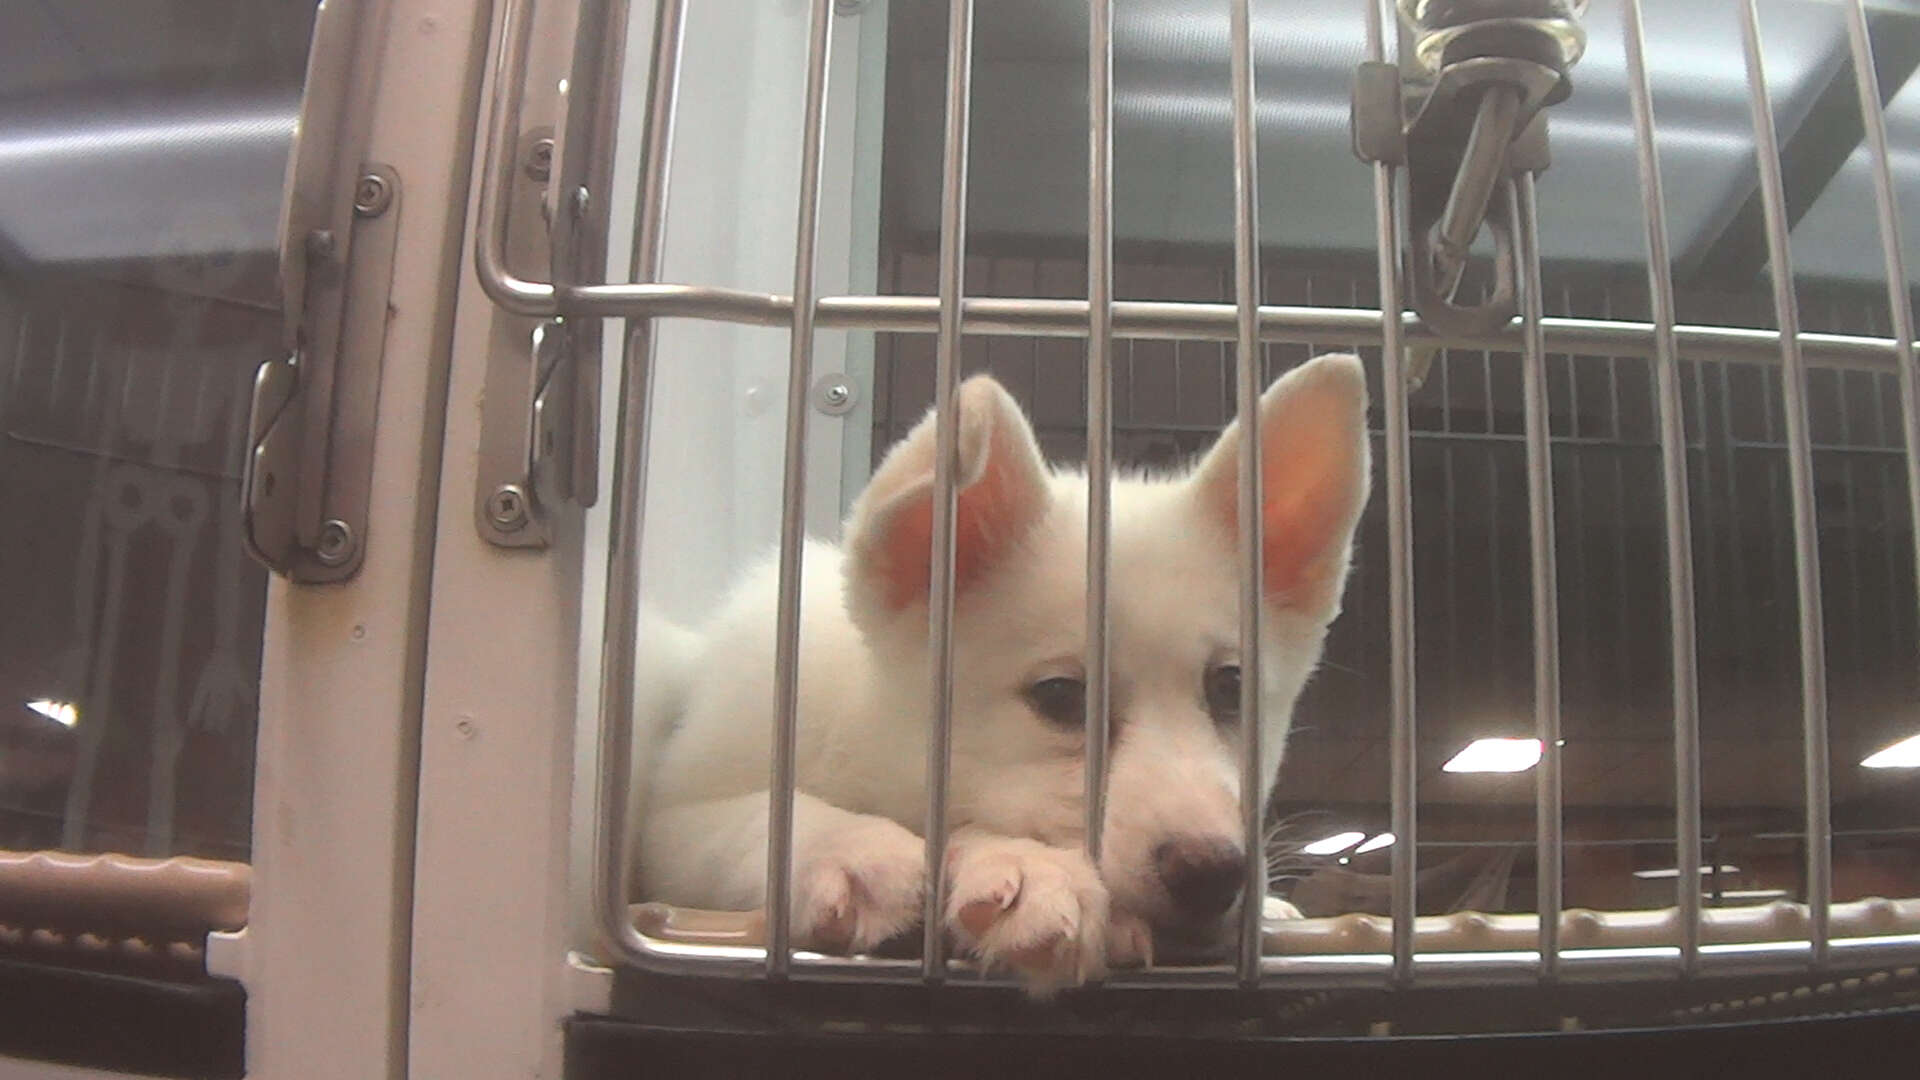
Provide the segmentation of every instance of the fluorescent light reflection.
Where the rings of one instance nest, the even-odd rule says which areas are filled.
[[[1468,745],[1442,766],[1443,771],[1455,773],[1517,773],[1532,768],[1540,760],[1542,749],[1540,740],[1529,738],[1481,738]]]

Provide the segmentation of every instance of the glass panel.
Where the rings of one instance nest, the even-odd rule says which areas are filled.
[[[179,0],[138,5],[47,0],[0,8],[0,330],[0,733],[0,847],[247,859],[265,572],[243,552],[237,512],[249,393],[255,367],[279,348],[274,252],[278,206],[314,9],[311,1]]]

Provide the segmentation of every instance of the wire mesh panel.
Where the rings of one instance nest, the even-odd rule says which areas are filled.
[[[628,704],[645,681],[623,657],[604,681],[600,912],[623,960],[652,972],[947,983],[952,859],[965,854],[968,790],[953,788],[953,738],[967,724],[953,643],[978,535],[961,490],[1006,481],[1004,462],[968,471],[963,394],[965,376],[990,373],[1030,418],[1039,453],[1104,476],[1184,470],[1229,427],[1254,431],[1260,389],[1335,347],[1362,357],[1375,481],[1324,660],[1300,701],[1270,802],[1247,808],[1239,947],[1113,979],[1113,987],[1398,988],[1420,1028],[1474,1026],[1419,994],[1443,986],[1639,980],[1666,988],[1634,1002],[1564,987],[1516,1025],[1547,1023],[1542,1007],[1604,1023],[1687,1016],[1698,991],[1677,972],[1755,979],[1912,963],[1920,863],[1911,784],[1872,755],[1912,733],[1916,651],[1914,409],[1897,153],[1917,20],[1856,5],[1734,2],[1682,13],[1623,3],[1516,5],[1542,37],[1510,56],[1484,26],[1447,24],[1442,5],[1193,8],[1168,2],[1070,7],[989,0],[888,8],[877,296],[816,296],[811,271],[829,4],[813,5],[797,269],[791,295],[656,280],[555,287],[482,268],[495,298],[516,311],[791,326],[792,357],[772,695],[766,707],[769,827],[764,923],[654,906],[631,918],[631,876]],[[785,900],[806,873],[806,636],[801,512],[812,333],[826,327],[874,337],[871,462],[879,485],[926,423],[927,694],[909,707],[927,752],[909,811],[881,814],[925,838],[919,924],[894,944],[917,960],[814,955]],[[1110,639],[1077,653],[1085,741],[1067,808],[1074,848],[1102,859],[1103,770],[1128,744]],[[636,488],[647,470],[646,396],[630,388],[622,400],[607,641],[625,658],[642,625]],[[662,5],[638,251],[663,228],[682,9]],[[1267,519],[1252,451],[1240,473],[1241,650],[1258,650]],[[1087,500],[1085,626],[1109,625],[1110,505]],[[1873,247],[1844,250],[1854,222],[1823,193],[1866,180],[1875,188]],[[1247,727],[1241,793],[1261,790],[1261,744]],[[633,389],[660,363],[643,331],[627,360]],[[1261,674],[1240,674],[1239,693],[1256,702]]]

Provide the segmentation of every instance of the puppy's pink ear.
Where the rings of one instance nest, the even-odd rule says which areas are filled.
[[[1263,471],[1264,557],[1265,587],[1269,603],[1326,621],[1335,615],[1348,568],[1352,537],[1369,492],[1370,454],[1366,423],[1367,394],[1364,371],[1358,358],[1347,353],[1321,356],[1287,373],[1266,391],[1260,402],[1261,467]],[[1230,536],[1237,536],[1240,426],[1237,422],[1228,427],[1197,468],[1193,480],[1204,511],[1226,526]]]
[[[976,376],[963,383],[958,390],[958,491],[955,527],[955,583],[956,597],[1007,556],[1045,512],[1048,502],[1047,471],[1027,420],[1012,397],[992,377]],[[927,603],[931,580],[936,424],[932,411],[888,454],[853,507],[847,533],[847,586],[851,612],[862,625],[870,626],[891,615]]]

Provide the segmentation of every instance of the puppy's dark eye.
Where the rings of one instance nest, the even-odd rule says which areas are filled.
[[[1078,728],[1084,724],[1085,695],[1085,683],[1077,678],[1061,676],[1044,679],[1030,686],[1025,695],[1032,708],[1051,723],[1059,726]]]
[[[1238,665],[1225,664],[1207,669],[1203,677],[1203,693],[1207,709],[1212,718],[1219,723],[1232,723],[1237,721],[1240,715],[1241,697],[1241,670]]]

